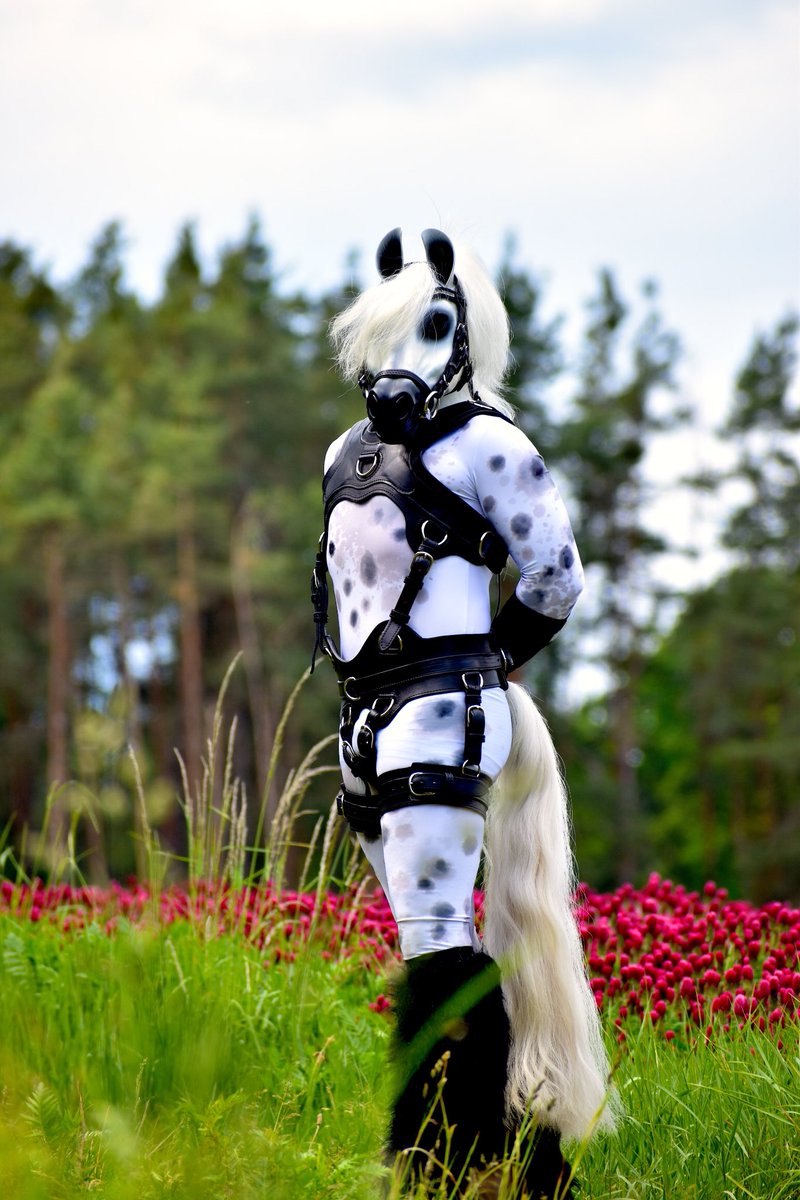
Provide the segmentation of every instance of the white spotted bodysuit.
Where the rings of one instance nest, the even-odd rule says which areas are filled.
[[[425,469],[485,517],[504,540],[520,574],[515,596],[531,611],[562,621],[568,616],[583,586],[583,573],[566,509],[544,461],[523,432],[508,422],[483,413],[423,451]],[[473,894],[483,838],[483,816],[469,809],[431,804],[397,809],[381,817],[381,838],[370,840],[359,833],[360,842],[389,901],[398,927],[401,951],[405,959],[457,946],[480,946],[474,929]],[[398,598],[412,558],[403,515],[390,498],[375,496],[359,504],[343,499],[332,510],[328,530],[327,559],[337,608],[341,656],[350,660],[375,626],[387,620]],[[461,691],[410,700],[376,736],[377,774],[406,767],[421,760],[460,767],[464,748],[464,695]],[[413,606],[409,624],[422,637],[488,633],[491,623],[490,570],[453,555],[435,561]],[[505,764],[511,745],[511,722],[505,691],[496,686],[481,693],[486,725],[480,771],[494,779]],[[343,779],[348,791],[364,793],[366,787],[341,760]],[[347,434],[332,444],[324,462],[327,471],[334,462]],[[356,737],[363,713],[352,734]]]

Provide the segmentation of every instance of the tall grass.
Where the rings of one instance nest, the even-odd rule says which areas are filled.
[[[265,962],[264,952],[242,937],[204,937],[189,923],[162,929],[121,924],[111,938],[97,924],[67,939],[54,925],[26,925],[6,915],[0,922],[0,985],[3,1007],[0,1059],[0,1195],[22,1199],[82,1197],[88,1190],[109,1200],[142,1198],[315,1197],[343,1200],[399,1194],[380,1162],[389,1089],[386,1071],[388,1020],[368,1008],[381,983],[353,958],[324,961],[310,943],[298,943],[295,961]],[[692,1051],[676,1048],[646,1022],[619,1062],[616,1079],[629,1113],[616,1138],[571,1148],[584,1194],[595,1200],[748,1198],[788,1200],[800,1194],[800,1081],[796,1026],[786,1026],[783,1049],[753,1029]],[[500,1196],[516,1195],[510,1179]]]
[[[103,1199],[360,1200],[381,1195],[398,1200],[403,1185],[382,1163],[381,1148],[391,1085],[385,1061],[391,1020],[368,1007],[385,985],[363,962],[363,954],[321,956],[319,941],[297,939],[293,957],[276,955],[269,928],[260,940],[218,932],[218,925],[197,921],[161,926],[155,901],[151,919],[139,926],[120,920],[111,934],[96,920],[78,933],[65,934],[60,923],[29,923],[0,912],[0,1196],[16,1200],[76,1200],[88,1193]],[[679,1047],[646,1021],[621,1052],[615,1077],[628,1115],[616,1137],[569,1148],[584,1195],[592,1200],[789,1200],[800,1196],[800,1070],[797,1022],[782,1030],[783,1046],[749,1026],[713,1043]],[[231,771],[233,741],[221,718],[228,675],[220,697],[197,791],[183,795],[188,837],[187,874],[196,896],[210,877],[236,887],[268,878],[281,887],[308,783],[321,771],[322,742],[287,778],[266,838],[261,837],[265,796],[252,847],[243,841],[248,802]],[[361,862],[331,814],[321,816],[305,846],[304,886],[321,898],[328,887],[354,886]],[[167,863],[141,803],[140,826],[143,867],[157,894]],[[502,1168],[497,1200],[518,1198],[512,1163]],[[269,779],[274,779],[285,721],[276,739]]]

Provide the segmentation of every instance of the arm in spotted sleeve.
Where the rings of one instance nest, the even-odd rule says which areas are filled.
[[[565,505],[541,456],[521,430],[505,422],[489,418],[474,421],[477,436],[471,459],[473,481],[482,510],[504,539],[521,574],[515,591],[493,622],[492,633],[517,668],[543,648],[563,626],[583,588],[583,571]]]

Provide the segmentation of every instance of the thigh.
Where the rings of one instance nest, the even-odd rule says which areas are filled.
[[[480,861],[484,821],[481,815],[470,810],[442,805],[418,805],[387,813],[382,819],[381,851],[387,895],[398,926],[402,955],[406,958],[459,946],[475,946],[473,893]]]
[[[377,774],[381,774],[408,766],[415,762],[424,762],[460,766],[464,757],[465,695],[461,692],[443,694],[410,701],[377,736]],[[481,703],[484,710],[486,724],[480,770],[494,780],[504,765],[511,747],[511,721],[506,694],[501,688],[486,688],[482,694]]]

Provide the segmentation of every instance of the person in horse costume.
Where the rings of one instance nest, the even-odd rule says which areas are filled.
[[[583,573],[565,507],[546,466],[499,393],[508,358],[509,324],[503,303],[481,263],[437,229],[423,232],[424,261],[405,262],[399,228],[383,238],[376,255],[381,282],[363,292],[332,322],[331,335],[344,377],[359,382],[368,415],[332,443],[323,468],[324,527],[312,581],[318,650],[330,658],[339,680],[342,787],[336,801],[389,899],[406,971],[396,990],[394,1052],[399,1080],[387,1145],[412,1176],[455,1179],[503,1161],[523,1121],[537,1126],[524,1181],[530,1197],[570,1195],[570,1172],[560,1150],[560,1137],[581,1138],[614,1122],[606,1099],[608,1071],[595,1002],[588,984],[573,907],[575,882],[565,790],[547,727],[527,692],[507,677],[545,647],[563,626],[582,589]],[[516,590],[492,620],[489,585],[511,556],[520,573]],[[483,849],[485,898],[483,940],[475,929],[473,891]],[[339,646],[327,631],[330,578],[338,617]]]

